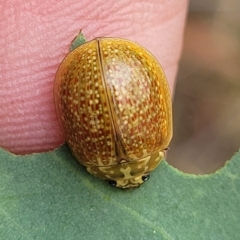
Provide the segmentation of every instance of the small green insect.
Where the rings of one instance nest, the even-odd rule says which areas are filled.
[[[69,53],[61,63],[56,73],[54,89],[55,104],[59,120],[63,130],[66,141],[77,160],[93,175],[102,179],[108,180],[111,185],[121,188],[133,188],[138,187],[150,177],[149,173],[154,170],[164,157],[164,151],[168,146],[172,136],[172,111],[169,87],[162,68],[154,56],[140,45],[125,39],[103,37],[86,42],[81,32],[73,41]]]

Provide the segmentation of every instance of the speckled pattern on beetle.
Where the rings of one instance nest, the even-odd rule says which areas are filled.
[[[168,146],[172,136],[172,112],[170,90],[163,69],[153,55],[141,46],[128,40],[115,38],[97,38],[79,46],[69,53],[59,66],[55,77],[54,92],[55,102],[58,118],[63,129],[65,138],[74,156],[90,173],[99,178],[108,180],[111,185],[122,188],[133,188],[137,187],[149,178],[149,173],[154,170],[164,157],[164,151]]]

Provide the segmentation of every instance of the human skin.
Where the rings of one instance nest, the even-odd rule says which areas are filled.
[[[70,42],[78,33],[81,28],[85,36],[88,40],[101,36],[120,37],[129,39],[140,44],[153,53],[163,67],[167,77],[172,93],[173,93],[181,50],[188,0],[155,0],[143,1],[137,0],[133,1],[127,0],[116,1],[112,0],[80,1],[75,0],[65,1],[14,0],[4,2],[0,7],[0,23],[1,27],[0,38],[0,146],[16,154],[25,154],[46,151],[56,148],[64,142],[63,135],[56,116],[53,95],[53,87],[54,77],[59,64],[68,52]]]

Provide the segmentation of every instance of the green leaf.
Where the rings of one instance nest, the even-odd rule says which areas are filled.
[[[82,32],[82,30],[80,30],[79,34],[75,37],[71,43],[71,45],[69,49],[70,52],[77,48],[78,47],[86,42],[86,40]]]
[[[195,239],[239,239],[240,205],[240,155],[239,151],[222,169],[213,174],[197,176],[183,173],[173,168],[164,160],[152,174],[150,180],[136,190],[125,191],[113,188],[106,183],[90,175],[72,156],[67,146],[65,145],[54,151],[46,153],[23,156],[16,156],[1,149],[0,154],[0,239],[7,240],[52,239],[56,240],[97,239],[158,239]]]

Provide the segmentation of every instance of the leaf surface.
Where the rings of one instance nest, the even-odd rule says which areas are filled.
[[[51,152],[21,156],[14,155],[4,150],[0,149],[0,239],[8,240],[51,239],[57,240],[96,239],[152,239],[191,239],[239,239],[240,205],[240,152],[236,153],[222,168],[213,174],[203,175],[194,175],[182,173],[164,161],[159,166],[151,175],[150,180],[136,190],[129,190],[125,191],[113,188],[105,182],[90,175],[72,156],[67,146],[63,146]]]

